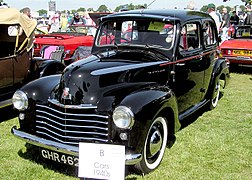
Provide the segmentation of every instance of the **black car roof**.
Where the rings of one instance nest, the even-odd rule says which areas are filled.
[[[132,18],[146,18],[163,19],[167,19],[180,21],[181,23],[185,22],[189,20],[198,19],[211,19],[211,16],[206,13],[201,12],[197,11],[187,10],[167,9],[138,9],[140,10],[135,10],[127,11],[111,14],[100,19],[103,21],[110,19],[125,18],[127,19]]]

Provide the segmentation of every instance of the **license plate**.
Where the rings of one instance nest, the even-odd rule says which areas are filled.
[[[79,161],[78,157],[70,155],[68,155],[60,153],[53,151],[48,150],[46,149],[42,149],[41,152],[41,154],[43,158],[51,160],[57,162],[73,166],[77,166],[79,165]]]
[[[233,54],[235,55],[242,56],[252,56],[252,51],[246,50],[233,50]]]

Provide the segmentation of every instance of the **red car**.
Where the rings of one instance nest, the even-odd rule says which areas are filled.
[[[235,28],[235,32],[233,38],[230,39],[223,42],[219,47],[221,51],[223,57],[225,57],[230,61],[230,65],[232,66],[243,65],[252,65],[252,33],[251,29],[252,30],[250,25],[244,25],[240,26],[236,26]]]
[[[55,32],[48,34],[36,34],[36,39],[34,45],[34,56],[39,57],[41,56],[41,48],[44,46],[49,46],[47,45],[54,46],[64,46],[65,56],[66,54],[65,59],[69,59],[73,54],[76,49],[80,46],[86,46],[91,47],[93,44],[96,27],[94,26],[80,25],[78,26],[71,26],[67,32]]]
[[[68,64],[75,60],[82,58],[83,56],[91,53],[91,48],[93,44],[94,38],[96,31],[96,25],[98,25],[98,19],[103,16],[105,16],[112,13],[108,13],[104,12],[102,13],[98,12],[100,13],[89,13],[90,18],[94,21],[94,25],[78,25],[70,26],[67,32],[56,32],[48,34],[36,34],[36,39],[34,45],[34,56],[37,57],[41,57],[42,52],[41,52],[42,47],[51,46],[49,47],[55,48],[55,46],[60,47],[57,50],[64,51],[64,59],[65,64]],[[57,60],[59,56],[62,61],[61,55],[56,55]],[[48,59],[52,59],[54,58],[50,58]]]

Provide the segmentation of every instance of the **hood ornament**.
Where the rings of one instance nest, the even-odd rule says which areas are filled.
[[[71,100],[71,95],[69,91],[69,88],[67,87],[66,86],[63,90],[63,92],[61,98],[63,99],[67,99]]]

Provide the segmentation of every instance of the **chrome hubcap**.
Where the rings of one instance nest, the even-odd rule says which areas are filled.
[[[154,127],[153,130],[154,130],[150,138],[150,155],[151,157],[158,153],[160,150],[162,146],[162,140],[163,140],[160,132],[158,128],[156,127]]]

